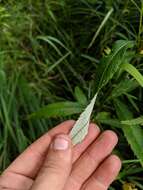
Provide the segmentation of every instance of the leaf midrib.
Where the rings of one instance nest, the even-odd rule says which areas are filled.
[[[101,86],[101,83],[103,79],[103,75],[104,76],[108,66],[112,61],[113,59],[119,51],[129,43],[130,42],[127,42],[121,46],[111,57],[110,61],[109,61],[107,65],[106,63],[106,66],[101,77],[98,87],[98,90],[97,91],[100,89],[99,86]]]

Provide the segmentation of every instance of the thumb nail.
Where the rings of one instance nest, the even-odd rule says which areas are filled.
[[[57,136],[56,136],[52,144],[52,148],[55,150],[64,150],[68,149],[69,145],[69,140],[67,136],[68,135],[59,135]]]

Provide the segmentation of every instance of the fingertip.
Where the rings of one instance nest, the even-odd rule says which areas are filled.
[[[109,166],[110,166],[112,170],[119,171],[121,168],[122,167],[122,163],[120,159],[117,155],[112,155],[108,158]]]
[[[107,171],[110,176],[109,175],[107,179],[109,178],[110,180],[108,181],[112,181],[114,178],[115,180],[115,178],[119,172],[121,168],[121,162],[120,158],[116,155],[109,155],[111,156],[107,157],[101,165],[101,169],[100,167],[99,170],[102,174],[104,171]],[[103,176],[105,175],[106,177],[106,174],[103,174]]]
[[[98,133],[99,134],[100,133],[100,129],[99,126],[94,123],[90,123],[89,128],[89,133]]]
[[[75,122],[75,120],[74,120],[70,119],[72,120],[67,120],[62,123],[66,124],[74,124]]]
[[[67,134],[61,133],[57,133],[53,138],[45,160],[43,165],[33,185],[33,190],[42,189],[52,189],[54,190],[59,189],[63,189],[68,177],[70,174],[72,166],[72,150],[70,145],[71,141],[69,136]]]
[[[109,139],[112,143],[117,144],[118,142],[118,137],[116,133],[114,131],[110,130],[105,130],[107,131],[104,131],[102,135],[106,138]]]
[[[51,148],[53,148],[55,150],[65,150],[71,148],[71,139],[69,135],[65,134],[59,134],[55,136],[51,144]]]
[[[71,139],[69,135],[68,134],[60,133],[61,134],[56,134],[54,138],[62,138],[68,141],[71,141]]]
[[[121,168],[121,162],[118,156],[114,155],[110,155],[110,156],[106,158],[95,172],[93,175],[94,177],[93,179],[95,180],[89,180],[89,186],[100,186],[100,187],[102,186],[106,188],[108,188],[111,183],[115,180]]]

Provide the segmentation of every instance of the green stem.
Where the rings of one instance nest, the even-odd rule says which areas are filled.
[[[141,5],[140,16],[139,27],[138,40],[137,38],[138,43],[138,47],[140,47],[141,39],[142,30],[143,20],[143,1],[141,1]]]

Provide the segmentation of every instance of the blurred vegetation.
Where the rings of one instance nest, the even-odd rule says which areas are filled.
[[[143,135],[142,128],[143,120],[142,116],[143,110],[143,61],[143,0],[77,0],[18,0],[1,0],[0,3],[0,171],[2,172],[12,160],[37,138],[58,123],[70,118],[77,119],[80,113],[89,102],[96,91],[97,81],[95,80],[97,76],[97,72],[103,59],[111,54],[115,43],[119,40],[132,41],[135,45],[124,52],[123,66],[119,67],[115,74],[112,78],[101,90],[94,109],[93,120],[98,123],[102,130],[111,129],[115,131],[119,137],[119,143],[115,151],[123,161],[123,167],[117,179],[110,188],[110,190],[120,189],[131,184],[139,189],[143,189],[143,156],[141,147],[143,144]],[[116,57],[115,62],[119,61],[120,57]]]

